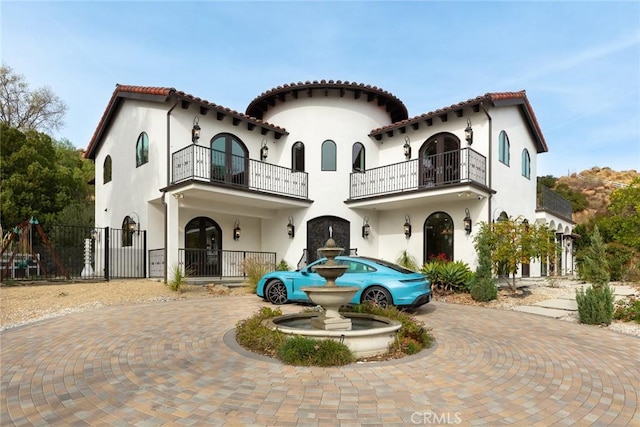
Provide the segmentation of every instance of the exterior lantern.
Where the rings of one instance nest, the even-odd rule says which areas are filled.
[[[200,133],[201,129],[199,125],[199,118],[200,117],[196,116],[194,118],[192,132],[192,143],[196,144],[198,141],[200,137]]]
[[[406,238],[410,238],[411,234],[411,228],[410,219],[409,215],[406,215],[405,218],[404,229],[404,233],[406,237]]]
[[[362,237],[365,239],[367,239],[370,233],[369,217],[367,216],[365,216],[363,221],[362,232]]]
[[[405,139],[405,144],[403,145],[404,155],[406,160],[409,160],[411,157],[411,151],[410,140],[409,136],[406,136]]]
[[[473,142],[473,130],[471,126],[471,121],[469,118],[467,121],[467,126],[465,129],[465,140],[467,141],[468,145],[471,145]]]
[[[135,232],[139,234],[140,228],[138,215],[134,212],[131,212],[127,217],[126,224],[128,231],[132,233]],[[138,217],[138,222],[135,221],[134,216]]]
[[[287,229],[287,233],[289,237],[290,238],[294,238],[295,234],[295,227],[293,223],[293,217],[291,216],[289,216],[288,220]]]
[[[470,234],[472,230],[472,222],[468,208],[465,208],[465,215],[466,215],[463,221],[464,223],[464,228],[467,234]]]
[[[260,156],[262,161],[264,161],[267,159],[268,155],[268,151],[269,149],[267,145],[267,141],[268,140],[264,139],[262,141],[262,146],[260,150]]]
[[[234,225],[233,234],[233,239],[235,240],[239,240],[241,235],[241,229],[239,225],[239,221],[237,220],[236,220]]]

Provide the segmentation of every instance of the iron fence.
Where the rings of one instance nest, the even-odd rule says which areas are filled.
[[[275,269],[276,263],[276,252],[242,251],[217,250],[197,249],[186,249],[180,248],[178,263],[190,277],[246,277],[245,261],[250,259],[259,263],[270,265]]]
[[[36,222],[21,228],[16,227],[7,238],[3,245],[0,260],[0,280],[60,280],[83,279],[109,280],[113,278],[145,278],[147,273],[146,261],[146,231],[116,229],[107,227],[103,228],[57,225],[44,229]]]

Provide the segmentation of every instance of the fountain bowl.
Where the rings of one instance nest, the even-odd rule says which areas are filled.
[[[396,338],[397,331],[401,328],[402,324],[398,321],[384,317],[370,314],[358,313],[342,313],[347,318],[352,322],[352,330],[327,330],[317,329],[312,326],[312,322],[322,315],[316,312],[303,312],[301,313],[289,314],[266,320],[265,324],[271,328],[293,336],[302,336],[313,339],[331,339],[343,343],[348,347],[357,359],[372,357],[386,354]]]

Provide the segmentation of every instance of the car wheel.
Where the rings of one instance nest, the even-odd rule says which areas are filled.
[[[374,286],[365,290],[362,295],[361,302],[370,302],[381,307],[385,308],[389,305],[393,304],[392,298],[389,292],[385,289],[379,286]]]
[[[285,304],[288,300],[288,297],[286,288],[282,281],[278,280],[273,280],[275,281],[270,282],[266,290],[265,294],[268,301],[274,304],[279,305]]]

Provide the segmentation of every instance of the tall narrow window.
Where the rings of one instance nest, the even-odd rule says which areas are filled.
[[[336,171],[336,143],[330,140],[327,140],[323,142],[321,149],[321,171]]]
[[[112,179],[112,160],[110,156],[108,155],[105,159],[103,166],[103,183],[107,183],[111,181]]]
[[[149,144],[148,137],[146,132],[142,132],[139,136],[136,145],[136,168],[148,162],[149,160]]]
[[[529,153],[527,149],[524,149],[522,153],[522,175],[527,178],[530,179],[531,167],[530,161],[531,162]]]
[[[510,162],[510,145],[508,137],[505,131],[501,131],[499,135],[499,161],[505,164],[505,165],[509,166]]]
[[[356,142],[352,148],[352,158],[353,172],[365,172],[365,149],[362,143]]]
[[[303,143],[299,141],[294,143],[292,147],[292,170],[296,172],[305,172],[305,148]]]

